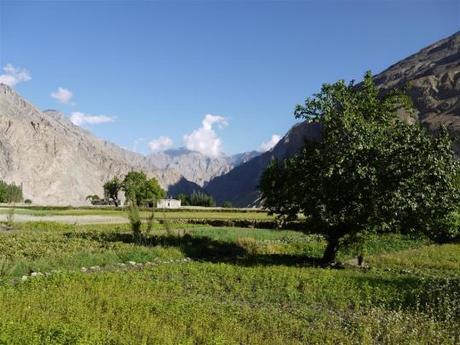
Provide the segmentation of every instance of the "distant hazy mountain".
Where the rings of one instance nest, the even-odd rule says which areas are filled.
[[[97,138],[88,131],[71,123],[65,116],[54,110],[42,112],[24,99],[12,89],[4,84],[0,84],[0,179],[18,184],[22,184],[25,198],[31,198],[35,203],[52,204],[87,204],[85,197],[90,194],[102,194],[102,183],[116,175],[123,175],[132,170],[144,170],[148,175],[157,177],[164,188],[194,188],[174,169],[152,169],[144,156],[123,149],[109,142]]]
[[[261,153],[255,151],[229,156],[224,155],[216,157],[210,157],[198,152],[189,150],[185,148],[179,148],[152,154],[147,157],[148,162],[151,167],[155,167],[159,169],[173,169],[177,171],[188,180],[193,182],[202,187],[203,187],[213,178],[226,173],[236,166],[238,166]]]
[[[454,146],[455,151],[460,157],[460,31],[455,34],[435,43],[415,54],[395,64],[375,77],[376,83],[383,91],[394,87],[400,87],[410,84],[409,92],[418,111],[417,119],[434,133],[441,123],[449,128],[451,133],[457,136]],[[227,200],[238,206],[250,206],[257,202],[259,195],[258,187],[260,176],[272,158],[283,159],[292,155],[301,147],[304,139],[316,140],[320,135],[320,128],[316,125],[303,122],[294,126],[286,135],[272,150],[252,159],[227,173],[214,179],[206,186],[206,190],[220,203]]]

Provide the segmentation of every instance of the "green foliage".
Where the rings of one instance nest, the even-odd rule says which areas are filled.
[[[100,197],[97,195],[88,195],[86,198],[86,200],[91,201],[89,202],[93,205],[96,205],[100,203],[101,201]]]
[[[181,205],[184,206],[194,206],[213,207],[215,206],[215,202],[212,196],[202,192],[198,192],[194,191],[191,195],[187,195],[183,193],[177,195],[177,199],[181,201]]]
[[[328,242],[323,258],[325,262],[333,262],[340,246],[352,244],[366,239],[369,233],[390,231],[394,232],[401,231],[423,232],[440,241],[450,240],[455,230],[448,218],[459,204],[460,191],[454,180],[459,171],[459,162],[455,160],[447,132],[442,130],[437,138],[431,138],[421,126],[408,124],[399,119],[397,111],[402,108],[410,111],[410,99],[400,92],[391,92],[381,96],[373,82],[371,74],[367,73],[362,84],[358,86],[340,81],[334,84],[324,84],[321,92],[295,109],[295,117],[321,123],[322,139],[306,143],[304,148],[295,156],[283,162],[273,161],[261,178],[260,187],[268,211],[292,220],[300,212],[306,216],[309,230],[323,235]]]
[[[9,208],[6,221],[6,229],[9,230],[14,230],[15,228],[15,208],[14,206],[10,208]]]
[[[191,194],[190,199],[190,205],[193,206],[213,207],[215,206],[215,202],[213,198],[209,195],[201,192],[197,192],[195,191]]]
[[[233,206],[231,202],[229,201],[225,201],[222,205],[223,208],[232,208]]]
[[[130,225],[91,225],[79,226],[51,223],[24,223],[18,231],[0,233],[0,344],[275,344],[453,344],[458,343],[459,336],[460,308],[458,302],[460,287],[460,244],[430,245],[426,240],[391,234],[371,237],[365,244],[373,269],[323,270],[298,259],[320,255],[326,245],[322,237],[299,232],[256,229],[190,227],[182,238],[175,235],[184,229],[173,228],[168,236],[162,227],[155,224],[150,242],[130,242]],[[247,249],[232,262],[226,262],[222,256],[224,251],[240,250]],[[58,270],[49,275],[21,281],[21,276],[32,272],[47,272]],[[118,263],[128,261],[152,264],[119,267]],[[79,273],[81,266],[88,268],[96,265],[100,268],[89,273]],[[354,253],[340,252],[344,260],[350,260]],[[203,255],[207,252],[217,253],[217,257]],[[184,260],[187,255],[194,260]]]
[[[132,234],[136,241],[139,241],[141,237],[142,229],[141,231],[142,222],[140,216],[138,207],[136,201],[131,199],[130,201],[129,199],[128,217],[131,227]]]
[[[32,204],[32,200],[30,199],[25,199],[24,202],[26,204]]]
[[[125,177],[122,184],[122,188],[125,192],[126,200],[135,200],[138,206],[149,206],[154,207],[157,199],[165,197],[166,193],[160,186],[158,182],[155,178],[147,179],[147,178],[144,172],[130,171]]]
[[[187,195],[183,193],[179,194],[178,194],[176,198],[181,201],[181,206],[190,206],[190,197]]]
[[[14,183],[10,184],[0,180],[0,203],[10,203],[21,202],[23,199],[22,189],[20,186],[16,186]]]
[[[119,197],[119,193],[122,188],[122,182],[118,177],[114,177],[103,185],[105,199],[110,201],[117,207],[119,206],[120,202]]]
[[[139,271],[101,272],[93,274],[73,273],[59,273],[46,278],[37,278],[15,286],[8,284],[0,285],[0,340],[5,343],[28,344],[140,344],[144,343],[161,344],[304,344],[455,344],[459,336],[458,323],[458,278],[445,279],[440,276],[426,277],[391,271],[321,270],[316,268],[274,265],[245,267],[221,263],[194,262],[190,263],[159,264]]]

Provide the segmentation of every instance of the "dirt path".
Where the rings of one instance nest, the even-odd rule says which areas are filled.
[[[79,216],[65,215],[39,216],[23,214],[14,214],[14,222],[32,222],[37,221],[50,222],[54,222],[68,224],[115,224],[128,223],[128,219],[124,217],[118,216],[91,215],[77,215]],[[0,221],[7,221],[7,214],[0,214]]]

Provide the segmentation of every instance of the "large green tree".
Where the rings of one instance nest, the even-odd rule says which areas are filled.
[[[155,202],[158,198],[162,198],[167,194],[160,186],[158,182],[155,178],[148,179],[144,172],[132,171],[125,176],[122,185],[122,189],[124,190],[126,199],[132,201],[136,202],[137,205],[142,205],[147,206],[149,205],[154,206]]]
[[[370,232],[399,231],[412,231],[423,232],[438,240],[445,240],[459,233],[447,219],[459,204],[460,191],[455,182],[455,177],[459,170],[459,164],[454,157],[447,131],[441,130],[436,138],[430,137],[420,125],[403,122],[398,115],[398,111],[411,109],[410,99],[401,92],[396,91],[380,95],[369,71],[360,85],[340,81],[336,83],[323,85],[321,92],[306,100],[304,105],[298,105],[295,111],[295,117],[322,124],[322,140],[307,142],[298,154],[282,162],[273,161],[261,177],[260,186],[265,206],[269,211],[287,219],[294,219],[299,212],[305,215],[309,231],[322,234],[328,243],[322,259],[327,263],[335,262],[338,249],[342,246],[363,241]]]

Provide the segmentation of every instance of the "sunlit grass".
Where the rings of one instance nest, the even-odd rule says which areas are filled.
[[[311,264],[308,258],[320,258],[325,244],[321,237],[290,231],[173,225],[169,234],[158,223],[142,243],[133,242],[128,225],[66,225],[51,223],[24,223],[19,230],[0,232],[0,344],[338,344],[453,344],[458,343],[460,315],[460,245],[432,245],[427,240],[398,235],[374,236],[366,245],[367,261],[372,268],[364,270],[351,266],[343,270],[325,269]],[[59,270],[46,277],[29,278],[23,283],[20,277],[34,271],[49,272]],[[117,269],[116,264],[129,261],[156,263]],[[339,259],[347,261],[356,254],[350,249],[341,251]],[[101,270],[83,274],[79,269],[98,265]]]

